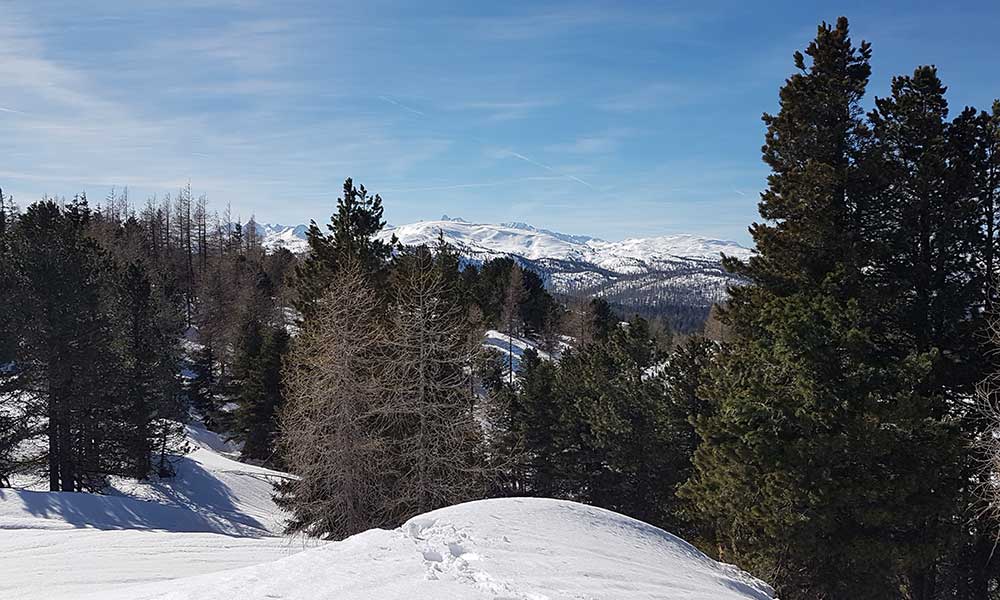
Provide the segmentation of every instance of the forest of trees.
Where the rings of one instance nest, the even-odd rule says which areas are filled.
[[[231,219],[229,207],[222,216],[209,212],[206,198],[195,199],[189,186],[175,195],[134,207],[126,193],[113,192],[94,208],[82,194],[67,202],[46,198],[21,210],[0,191],[0,291],[5,308],[0,319],[0,484],[47,477],[51,491],[102,491],[111,476],[142,478],[172,474],[171,456],[183,450],[183,423],[194,417],[241,444],[243,460],[280,467],[285,461],[278,449],[279,427],[291,370],[285,357],[292,352],[294,333],[312,323],[316,304],[329,294],[340,263],[354,260],[384,311],[395,294],[397,310],[407,304],[400,287],[432,295],[446,289],[454,312],[477,329],[459,328],[465,348],[487,327],[498,327],[553,344],[563,309],[543,287],[541,279],[509,259],[490,260],[479,268],[465,264],[443,244],[433,250],[407,249],[373,239],[382,226],[380,200],[347,181],[328,236],[314,223],[309,233],[311,252],[299,258],[286,249],[264,249],[252,218],[245,226]],[[413,280],[430,259],[441,281]],[[399,338],[405,338],[407,312],[397,313]],[[477,353],[466,349],[460,361],[466,371]],[[475,389],[470,379],[460,385],[463,393]]]
[[[1000,195],[1000,102],[989,113],[967,108],[950,120],[944,87],[934,67],[925,65],[892,80],[890,96],[877,99],[867,115],[860,106],[871,74],[869,43],[852,44],[844,18],[819,28],[817,38],[793,60],[798,71],[782,87],[778,114],[764,116],[767,132],[763,153],[771,172],[759,205],[762,222],[751,226],[757,252],[748,262],[728,261],[727,266],[750,283],[734,289],[721,319],[729,333],[698,389],[705,412],[694,419],[701,441],[693,456],[694,473],[678,492],[705,526],[702,537],[724,559],[742,565],[775,584],[783,598],[995,598],[1000,564],[994,554],[997,523],[983,518],[975,491],[985,476],[973,444],[987,425],[974,406],[975,387],[992,369],[987,324],[996,304],[996,210]]]
[[[347,180],[327,228],[311,223],[305,255],[263,248],[254,228],[214,214],[189,188],[138,208],[114,192],[96,209],[82,195],[68,202],[44,199],[21,210],[0,192],[0,305],[0,403],[0,486],[31,476],[46,478],[50,490],[101,492],[109,477],[171,477],[171,457],[182,450],[182,424],[195,417],[242,444],[242,460],[285,469],[298,476],[278,484],[276,500],[292,515],[288,530],[336,540],[373,527],[393,527],[426,510],[489,496],[536,495],[593,503],[662,527],[772,583],[781,599],[988,599],[1000,597],[999,511],[998,401],[994,340],[1000,235],[1000,100],[987,112],[969,108],[950,116],[944,86],[932,65],[892,79],[889,95],[862,109],[871,71],[871,46],[850,40],[847,19],[822,25],[781,89],[777,114],[767,114],[763,158],[771,170],[752,232],[756,248],[752,259],[723,261],[738,281],[725,305],[713,307],[710,335],[677,335],[661,321],[620,314],[603,298],[555,299],[532,269],[506,258],[471,266],[445,244],[407,249],[377,236],[384,226],[382,198]],[[487,328],[506,333],[507,352],[482,347]],[[533,347],[515,352],[515,337]]]

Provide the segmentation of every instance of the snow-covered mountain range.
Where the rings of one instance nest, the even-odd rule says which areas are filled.
[[[304,252],[307,247],[306,236],[308,225],[297,225],[291,226],[275,224],[264,224],[256,223],[256,232],[265,247],[272,249],[283,247],[295,253]]]
[[[734,242],[687,234],[608,241],[582,235],[570,235],[539,228],[523,223],[483,224],[445,216],[440,219],[388,227],[379,236],[388,241],[394,234],[403,245],[434,245],[441,236],[471,262],[478,263],[492,258],[510,257],[539,272],[554,292],[575,295],[602,296],[628,310],[635,310],[648,315],[661,314],[669,316],[680,329],[694,329],[706,315],[711,304],[726,298],[726,286],[734,282],[733,277],[721,268],[720,259],[722,255],[746,258],[752,251]],[[294,252],[305,251],[306,226],[258,224],[258,233],[267,247],[283,246]]]

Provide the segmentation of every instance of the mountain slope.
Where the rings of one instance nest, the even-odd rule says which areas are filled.
[[[585,236],[570,236],[539,229],[520,223],[497,225],[469,223],[461,219],[447,219],[427,221],[390,228],[381,234],[384,240],[394,235],[405,245],[434,244],[440,235],[469,259],[478,262],[497,257],[512,257],[540,274],[551,291],[572,296],[603,297],[627,313],[636,312],[645,316],[665,316],[677,330],[690,331],[700,327],[713,303],[725,300],[728,287],[739,281],[723,269],[720,260],[722,254],[743,258],[750,257],[751,251],[733,242],[685,234],[609,242]]]
[[[308,246],[306,240],[307,225],[299,225],[291,226],[275,224],[266,224],[254,223],[256,227],[256,235],[268,249],[285,248],[294,253],[305,252]],[[249,222],[245,227],[250,226]]]

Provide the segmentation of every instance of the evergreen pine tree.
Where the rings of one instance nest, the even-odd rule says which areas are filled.
[[[13,269],[14,259],[12,255],[14,234],[17,216],[17,210],[12,198],[5,195],[0,188],[0,305],[8,308],[0,312],[0,365],[5,365],[13,359],[15,348],[14,323],[16,302],[15,301],[15,273]]]
[[[889,209],[882,250],[874,262],[879,301],[868,310],[878,315],[874,328],[887,358],[899,364],[923,361],[928,371],[914,382],[915,392],[907,404],[891,408],[885,420],[894,422],[898,446],[906,448],[905,454],[887,452],[906,484],[897,484],[897,493],[911,499],[894,510],[898,547],[903,553],[901,569],[912,598],[934,599],[942,589],[945,563],[958,552],[956,545],[967,544],[964,518],[972,514],[968,489],[977,467],[962,429],[975,437],[979,419],[970,413],[967,400],[985,372],[987,352],[978,333],[985,328],[984,309],[989,300],[989,285],[984,281],[982,260],[988,264],[989,224],[983,222],[991,202],[982,186],[985,165],[976,136],[975,110],[968,110],[948,124],[945,91],[934,67],[918,67],[911,76],[895,77],[890,97],[878,99],[871,117],[885,186],[879,197]]]
[[[853,46],[845,17],[832,26],[823,23],[804,54],[795,53],[796,72],[781,89],[779,114],[763,116],[767,129],[764,160],[773,169],[758,207],[765,222],[751,226],[757,250],[747,263],[727,258],[726,265],[753,283],[736,289],[721,318],[733,335],[713,367],[704,390],[712,409],[696,425],[702,441],[695,454],[695,473],[683,490],[701,521],[714,527],[718,551],[724,560],[733,561],[774,583],[783,598],[891,598],[899,583],[893,565],[898,555],[891,534],[894,524],[887,508],[900,500],[889,482],[897,477],[881,455],[894,445],[893,430],[878,425],[888,403],[905,403],[913,392],[906,384],[926,372],[926,361],[913,360],[887,375],[887,358],[879,356],[863,303],[862,280],[873,249],[865,241],[873,219],[867,146],[870,135],[861,118],[860,102],[870,75],[870,45]]]
[[[561,438],[562,397],[556,397],[555,387],[558,368],[556,364],[541,358],[535,349],[527,349],[521,358],[518,375],[520,384],[518,390],[503,389],[497,391],[505,397],[495,399],[501,402],[506,414],[497,423],[507,435],[497,437],[494,443],[494,453],[500,456],[517,457],[518,462],[508,467],[513,471],[507,482],[511,492],[521,495],[531,494],[546,497],[563,497],[567,494],[560,479],[558,463],[560,451],[563,444]]]
[[[45,402],[37,408],[47,422],[47,469],[51,491],[74,491],[98,489],[103,486],[105,474],[117,472],[119,465],[108,464],[107,442],[122,438],[120,412],[111,393],[117,381],[112,352],[112,332],[106,307],[102,303],[101,274],[109,269],[109,263],[94,241],[85,234],[91,215],[85,199],[81,197],[62,208],[53,201],[43,201],[31,205],[19,220],[13,254],[18,278],[19,305],[23,308],[17,331],[16,377],[11,381],[13,387],[38,394]]]
[[[194,352],[190,367],[193,375],[187,386],[187,394],[192,406],[208,428],[213,429],[218,426],[218,413],[220,408],[217,404],[217,378],[215,372],[215,354],[210,344],[204,344]]]
[[[606,341],[617,326],[620,321],[610,304],[603,298],[592,298],[589,304],[588,321],[587,326],[591,332],[589,337],[598,341]]]
[[[374,276],[381,274],[393,248],[397,243],[394,238],[387,243],[374,237],[384,226],[382,201],[379,195],[370,196],[364,186],[356,187],[349,177],[344,183],[342,196],[337,200],[337,211],[333,214],[327,227],[330,233],[323,233],[315,221],[311,221],[307,234],[309,252],[296,270],[296,309],[303,315],[308,315],[314,303],[323,293],[331,278],[340,268],[349,263]]]
[[[235,438],[243,443],[241,454],[242,459],[273,465],[281,464],[275,455],[275,440],[277,433],[277,419],[283,405],[283,393],[281,383],[282,361],[287,351],[290,338],[284,327],[268,327],[261,337],[259,348],[255,355],[246,356],[247,362],[240,387],[235,422]]]
[[[157,454],[156,470],[163,476],[171,474],[171,469],[167,462],[167,453],[176,449],[175,439],[186,416],[181,397],[178,377],[180,320],[169,315],[169,309],[161,303],[153,288],[144,265],[137,260],[124,266],[118,278],[116,293],[115,343],[120,373],[115,403],[123,409],[128,425],[128,437],[124,440],[122,461],[130,475],[138,479],[145,478],[153,469],[153,454]]]

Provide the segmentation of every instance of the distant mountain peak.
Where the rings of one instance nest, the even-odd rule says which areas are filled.
[[[461,223],[468,223],[470,222],[460,217],[450,217],[446,214],[441,216],[441,221]]]

